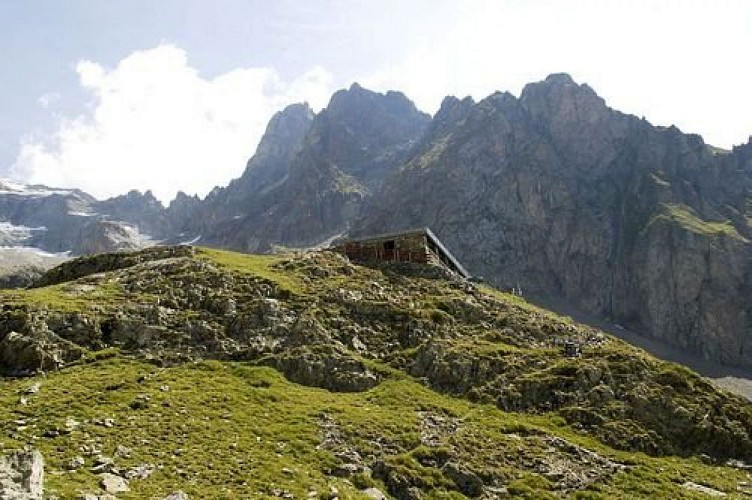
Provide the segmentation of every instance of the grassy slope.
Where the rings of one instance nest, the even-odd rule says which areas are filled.
[[[702,235],[724,235],[740,241],[746,242],[746,240],[734,227],[729,221],[721,222],[702,220],[689,206],[678,204],[662,204],[662,211],[651,220],[651,223],[666,222],[675,223],[688,230],[694,233]]]
[[[631,466],[627,471],[616,475],[610,483],[594,485],[580,496],[659,496],[665,498],[693,498],[680,484],[690,480],[733,492],[738,482],[748,480],[747,474],[733,469],[706,465],[695,459],[653,458],[640,454],[615,451],[569,429],[559,419],[503,412],[495,408],[437,394],[406,377],[396,377],[367,392],[343,394],[291,384],[273,370],[236,363],[209,362],[165,369],[134,361],[116,358],[74,367],[43,379],[0,382],[0,405],[7,409],[0,418],[3,448],[18,448],[28,441],[35,441],[48,461],[47,487],[67,499],[79,491],[96,490],[97,477],[83,469],[65,473],[66,465],[86,445],[95,445],[111,457],[119,444],[132,449],[131,457],[117,460],[125,468],[145,462],[158,466],[149,479],[131,482],[131,492],[121,498],[151,498],[179,488],[196,497],[242,498],[266,496],[281,488],[303,498],[311,490],[326,492],[334,484],[345,497],[359,498],[357,490],[343,481],[327,477],[322,472],[335,463],[330,453],[316,448],[321,439],[319,422],[325,413],[336,421],[349,441],[367,446],[373,434],[395,442],[411,452],[392,458],[412,473],[432,479],[412,457],[421,452],[419,412],[429,410],[459,418],[462,424],[457,434],[444,436],[445,445],[460,445],[478,462],[493,463],[505,470],[514,491],[536,498],[544,496],[548,481],[516,465],[504,455],[546,454],[537,441],[524,439],[526,435],[541,432],[562,437]],[[38,438],[46,430],[64,427],[69,416],[83,424],[70,434],[52,438]],[[19,405],[19,392],[36,381],[43,383],[39,393],[27,397],[28,405]],[[133,410],[129,405],[141,395],[150,395],[149,408]],[[437,478],[435,498],[450,498],[449,486]],[[116,426],[109,428],[93,422],[112,417]],[[27,422],[19,432],[17,420]]]
[[[131,481],[131,492],[121,498],[153,498],[180,488],[195,497],[239,498],[266,497],[287,490],[300,499],[311,490],[326,492],[335,485],[343,498],[359,498],[358,486],[371,484],[372,479],[356,476],[352,484],[324,475],[335,463],[332,453],[317,446],[322,442],[322,418],[329,418],[337,424],[345,440],[366,455],[379,437],[395,449],[385,460],[405,475],[419,478],[433,498],[460,497],[434,468],[421,465],[427,453],[437,453],[421,445],[421,412],[429,411],[458,421],[458,430],[440,436],[441,447],[450,448],[479,469],[491,467],[507,478],[511,494],[543,499],[552,486],[548,480],[534,471],[536,460],[551,453],[539,436],[559,436],[629,467],[625,471],[573,495],[584,497],[640,497],[691,498],[695,495],[680,485],[689,480],[734,494],[740,482],[751,480],[746,472],[727,467],[709,465],[696,458],[653,457],[613,449],[568,425],[559,415],[504,412],[491,405],[439,394],[399,371],[371,359],[367,362],[388,378],[374,389],[360,393],[336,393],[290,383],[274,370],[249,364],[211,361],[162,369],[109,351],[60,372],[30,380],[0,380],[0,448],[13,449],[30,442],[39,447],[47,460],[47,487],[66,499],[79,491],[95,491],[97,478],[87,470],[92,458],[87,456],[87,468],[65,473],[66,465],[86,445],[95,445],[111,457],[119,444],[132,449],[131,458],[118,458],[117,465],[122,468],[147,462],[157,467],[148,479]],[[278,256],[248,256],[214,250],[202,250],[201,257],[216,262],[229,270],[251,274],[272,281],[299,298],[336,289],[349,281],[341,276],[318,280],[274,267],[284,260]],[[60,285],[24,292],[2,292],[2,302],[46,303],[56,308],[82,310],[115,304],[122,298],[113,284],[71,295]],[[520,349],[491,338],[480,342],[473,340],[453,346],[487,356]],[[82,424],[69,434],[51,438],[39,437],[50,429],[63,428],[69,416]],[[506,294],[494,293],[498,299],[529,312],[554,317]],[[20,391],[39,380],[42,389],[22,406]],[[130,405],[144,394],[151,398],[146,408],[134,409]],[[116,425],[107,428],[94,421],[112,417]],[[448,297],[428,297],[426,303],[443,301]],[[527,354],[541,355],[532,348]],[[437,306],[437,317],[445,313]]]

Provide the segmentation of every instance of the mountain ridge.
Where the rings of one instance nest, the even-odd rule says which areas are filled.
[[[152,236],[155,241],[193,242],[254,252],[317,245],[337,237],[429,225],[470,269],[501,288],[521,288],[533,296],[558,296],[591,313],[727,364],[750,365],[752,349],[746,340],[752,328],[747,298],[752,292],[749,264],[752,169],[752,142],[724,152],[705,144],[701,137],[670,127],[657,127],[640,118],[614,110],[586,84],[578,84],[567,74],[553,74],[544,80],[526,85],[518,97],[499,91],[479,101],[447,97],[433,118],[422,114],[399,92],[375,93],[355,84],[334,94],[328,106],[315,115],[306,104],[293,105],[275,115],[242,176],[202,199],[180,195],[166,209],[154,206],[148,196],[113,199],[99,204]]]
[[[483,275],[499,286],[510,288],[522,285],[528,293],[564,296],[586,310],[726,363],[748,363],[745,352],[746,320],[732,317],[747,310],[739,296],[744,295],[749,227],[745,213],[752,168],[740,153],[716,157],[698,136],[684,135],[675,128],[659,129],[635,117],[613,111],[588,87],[575,85],[569,78],[559,78],[527,86],[519,98],[499,92],[479,102],[448,135],[441,131],[426,139],[423,148],[390,179],[354,227],[356,235],[414,226],[431,226],[474,273]],[[673,253],[685,263],[681,269],[667,264]]]

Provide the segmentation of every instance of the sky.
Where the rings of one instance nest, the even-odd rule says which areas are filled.
[[[677,125],[682,131],[701,134],[707,143],[726,148],[747,142],[752,133],[752,2],[745,0],[370,0],[55,0],[0,0],[0,176],[21,182],[80,188],[102,199],[132,190],[150,190],[166,204],[180,190],[201,196],[241,174],[272,115],[290,103],[306,101],[317,111],[325,107],[332,93],[356,81],[370,90],[402,90],[422,110],[433,114],[446,94],[480,99],[499,89],[518,95],[525,84],[559,72],[569,73],[577,82],[590,84],[614,109],[644,117],[656,125]]]

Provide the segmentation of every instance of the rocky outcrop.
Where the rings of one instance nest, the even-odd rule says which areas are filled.
[[[38,280],[33,285],[37,287],[43,287],[75,280],[90,275],[132,267],[141,263],[195,255],[195,249],[190,246],[173,246],[167,247],[159,246],[146,249],[139,252],[102,254],[79,258],[62,264],[48,271]]]
[[[39,500],[43,499],[44,483],[44,459],[39,451],[31,449],[15,452],[0,457],[0,498],[7,500]]]
[[[11,331],[4,334],[0,346],[0,373],[13,376],[24,375],[30,375],[42,371],[57,369],[61,366],[62,362],[55,346],[50,349],[43,340]]]
[[[23,266],[16,266],[5,269],[0,268],[0,289],[13,289],[24,288],[30,285],[44,274],[45,270],[44,268],[34,265],[27,265]]]
[[[312,252],[284,257],[259,257],[180,247],[156,247],[139,252],[107,254],[76,259],[49,272],[41,281],[48,287],[2,295],[6,303],[0,311],[0,373],[17,376],[62,369],[74,362],[84,363],[119,352],[166,366],[204,359],[243,361],[251,365],[273,367],[296,383],[338,392],[368,392],[396,373],[407,374],[434,390],[513,412],[551,414],[615,448],[640,451],[653,455],[698,455],[752,459],[752,414],[748,403],[722,392],[689,370],[659,361],[593,329],[567,321],[492,290],[448,276],[422,275],[402,266],[359,267],[332,252]],[[426,409],[421,443],[432,447],[459,428],[461,421]],[[478,475],[485,484],[503,484],[503,478],[488,482],[476,471],[449,464],[447,460],[435,465],[457,490],[479,492]],[[387,462],[379,473],[393,493],[415,485]],[[581,346],[581,356],[572,358],[563,347],[569,342]],[[129,406],[135,410],[148,408],[149,401],[138,397]],[[580,453],[572,461],[583,464],[589,458]],[[544,464],[556,471],[566,464]]]
[[[309,386],[320,387],[339,392],[361,392],[372,388],[380,383],[380,377],[369,370],[362,362],[355,359],[345,350],[339,350],[326,347],[313,348],[305,347],[288,350],[283,355],[271,357],[267,362],[284,374],[290,380]]]
[[[0,313],[0,375],[7,376],[27,376],[46,371],[56,370],[70,362],[79,359],[84,353],[84,349],[80,345],[60,337],[53,332],[45,322],[39,320],[25,308],[16,308],[4,306]]]

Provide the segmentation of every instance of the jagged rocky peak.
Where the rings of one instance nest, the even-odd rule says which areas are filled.
[[[397,114],[404,114],[419,119],[425,120],[427,115],[421,112],[415,107],[414,103],[401,92],[397,91],[388,91],[385,93],[376,92],[365,88],[356,82],[347,89],[342,89],[334,93],[328,104],[326,109],[329,113],[342,114],[352,111],[362,110],[364,107],[375,106],[388,108],[393,112]]]
[[[317,116],[306,142],[305,156],[321,167],[326,164],[332,165],[342,173],[371,190],[377,188],[396,162],[421,136],[430,120],[430,116],[422,112],[402,93],[390,91],[384,94],[368,90],[355,83],[349,89],[336,92],[325,109]]]
[[[750,136],[747,143],[738,145],[733,147],[732,152],[739,157],[742,161],[746,161],[746,169],[752,169],[752,136]]]
[[[605,105],[605,101],[600,97],[596,93],[590,86],[585,83],[578,83],[573,80],[571,76],[565,73],[551,74],[543,81],[526,84],[520,95],[520,99],[523,105],[533,105],[537,103],[546,103],[553,106],[558,105],[569,100],[575,99],[596,104]]]
[[[521,95],[525,95],[526,93],[533,92],[537,89],[557,89],[580,90],[588,90],[594,93],[590,87],[586,84],[579,84],[567,73],[553,73],[549,75],[542,81],[529,83],[525,86]]]
[[[553,73],[548,75],[544,81],[548,85],[570,86],[572,85],[576,86],[578,85],[568,73],[562,72],[560,73]]]
[[[524,112],[533,123],[533,130],[544,135],[567,166],[583,172],[595,168],[605,174],[610,175],[605,166],[613,162],[618,154],[616,147],[618,141],[625,141],[630,134],[641,133],[644,140],[655,136],[648,122],[642,122],[633,116],[620,113],[608,107],[606,103],[591,87],[584,83],[578,84],[567,74],[550,75],[545,81],[528,84],[521,93],[519,103]]]
[[[514,123],[522,123],[529,120],[523,107],[521,107],[519,99],[509,92],[496,91],[478,103],[480,104],[474,108],[474,120],[488,120],[497,121],[501,120]]]
[[[446,96],[442,101],[439,109],[433,119],[444,119],[457,112],[471,108],[475,103],[472,97],[468,96],[462,99],[455,96]]]
[[[168,208],[171,209],[187,206],[199,203],[201,201],[198,195],[189,195],[182,191],[178,191],[175,197],[170,203]]]
[[[168,216],[170,220],[171,227],[179,232],[185,226],[190,224],[191,220],[197,217],[202,203],[200,198],[196,195],[188,195],[182,191],[179,191],[174,199],[170,203],[167,209]]]
[[[255,155],[257,157],[287,157],[290,151],[294,151],[298,149],[314,118],[315,114],[307,102],[290,105],[272,117],[260,142]]]
[[[155,197],[150,189],[144,192],[134,189],[128,192],[128,193],[107,199],[99,203],[99,207],[106,207],[106,209],[117,213],[124,212],[131,214],[146,211],[162,211],[164,207],[160,200]]]
[[[134,189],[125,194],[99,202],[96,206],[97,212],[109,220],[117,220],[122,221],[141,232],[156,238],[162,238],[167,236],[171,230],[165,207],[154,195],[150,190],[143,192]]]
[[[243,174],[240,178],[229,185],[227,196],[238,199],[246,198],[260,192],[284,178],[288,173],[293,159],[303,146],[305,138],[310,131],[313,122],[316,115],[307,103],[297,103],[288,106],[283,110],[275,114],[270,121],[254,155],[250,158]],[[208,199],[213,200],[222,198],[223,189],[210,194]]]
[[[121,197],[117,197],[131,202],[140,203],[146,203],[151,205],[156,204],[161,204],[161,202],[156,198],[151,190],[147,190],[144,192],[134,189],[131,190],[125,195]]]
[[[392,91],[382,94],[365,89],[357,83],[353,83],[349,89],[336,92],[332,97],[324,112],[328,118],[340,122],[348,127],[362,142],[367,142],[366,146],[375,146],[381,143],[398,143],[407,138],[415,137],[429,121],[430,117],[416,108],[415,104],[411,101],[401,92]]]
[[[315,116],[301,108],[289,108],[270,125],[257,154],[251,159],[244,175],[226,188],[207,197],[201,227],[190,227],[185,232],[202,235],[204,242],[251,251],[265,251],[276,245],[299,247],[315,245],[344,231],[360,210],[363,200],[378,189],[385,178],[404,161],[431,119],[400,92],[377,93],[354,84],[348,89],[340,90],[333,95],[327,107]],[[296,129],[300,136],[287,135],[277,150],[266,145],[282,136],[278,132],[283,117],[289,113],[304,115],[304,119],[294,122],[300,124],[311,118],[310,127],[302,126]],[[276,150],[280,154],[266,154]]]
[[[602,119],[610,111],[605,102],[589,85],[576,83],[571,76],[565,73],[551,74],[542,82],[531,83],[525,86],[520,96],[520,102],[537,121],[556,120],[579,121],[596,121]]]
[[[428,135],[438,132],[448,132],[463,120],[465,120],[471,112],[476,103],[470,96],[460,99],[454,96],[446,96],[443,100],[439,109],[434,116],[431,123],[431,131]]]

